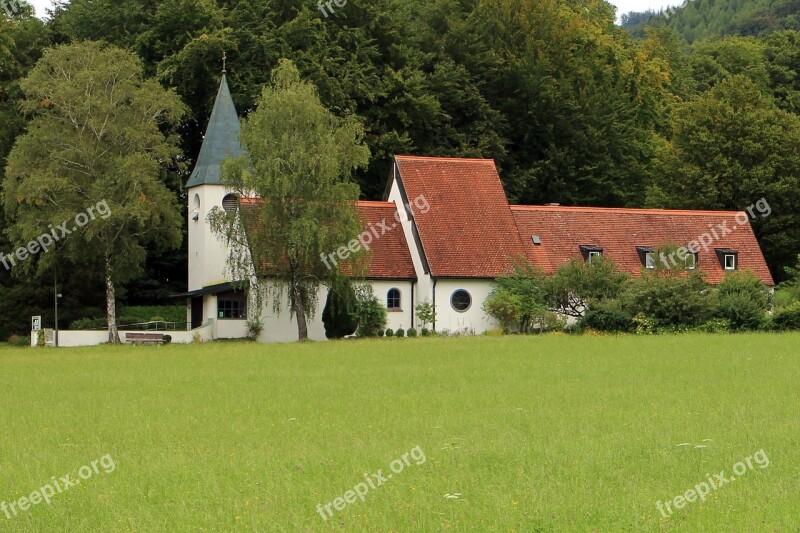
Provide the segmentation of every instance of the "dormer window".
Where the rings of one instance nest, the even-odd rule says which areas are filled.
[[[650,269],[656,269],[656,253],[654,249],[650,247],[640,246],[636,247],[639,257],[640,261],[645,268]]]
[[[685,268],[688,270],[693,270],[697,268],[698,257],[696,253],[689,252],[686,258],[685,263]]]
[[[738,270],[738,251],[729,249],[715,249],[719,260],[722,267],[725,271],[734,271]]]
[[[583,245],[579,247],[581,254],[583,258],[587,263],[591,263],[592,259],[596,257],[601,257],[603,253],[603,248],[597,246]]]

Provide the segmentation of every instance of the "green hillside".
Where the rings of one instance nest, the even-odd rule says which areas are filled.
[[[622,15],[621,24],[635,35],[642,36],[646,27],[667,27],[673,29],[686,41],[690,43],[715,36],[734,35],[762,35],[786,29],[800,29],[798,14],[800,10],[800,0],[693,0],[685,2],[682,6],[657,12],[631,13]]]

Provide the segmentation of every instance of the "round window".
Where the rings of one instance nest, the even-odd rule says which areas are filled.
[[[459,312],[464,312],[470,308],[472,301],[471,295],[465,290],[459,289],[454,292],[451,297],[451,304],[454,309]]]
[[[239,199],[238,195],[234,194],[227,194],[222,201],[222,206],[226,213],[231,214],[235,213],[238,206]]]

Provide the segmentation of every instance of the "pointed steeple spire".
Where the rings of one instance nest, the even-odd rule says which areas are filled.
[[[193,171],[186,185],[187,189],[193,187],[206,184],[220,185],[221,181],[220,169],[222,161],[228,156],[237,156],[243,153],[239,140],[240,126],[239,118],[236,111],[226,79],[225,69],[223,71],[220,86],[207,128],[201,149]]]

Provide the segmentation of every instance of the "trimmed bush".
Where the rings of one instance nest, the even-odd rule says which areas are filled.
[[[416,329],[412,327],[407,331],[407,336],[410,337],[417,337],[417,333]]]
[[[394,330],[390,328],[387,328],[385,331],[385,336],[388,337],[393,337],[394,335]]]
[[[777,310],[773,315],[771,321],[771,329],[778,331],[787,331],[800,330],[800,302],[796,302],[788,306]]]
[[[379,337],[384,337],[385,333],[383,329],[381,329],[377,331],[376,336]]]
[[[606,332],[630,332],[634,330],[635,324],[631,315],[623,310],[617,301],[603,301],[594,303],[587,311],[584,316],[580,319],[579,324],[582,329],[591,329]]]
[[[399,337],[404,337],[405,335],[405,331],[401,328],[399,328],[395,333],[396,336]]]
[[[732,331],[743,331],[760,329],[764,324],[767,318],[762,301],[758,300],[752,295],[744,292],[721,295],[717,316],[728,321]]]
[[[431,333],[430,330],[424,327],[421,330],[421,335],[422,337],[426,337],[430,336]]]
[[[170,344],[172,341],[172,336],[170,335],[165,335],[162,337],[163,343],[164,344]]]

